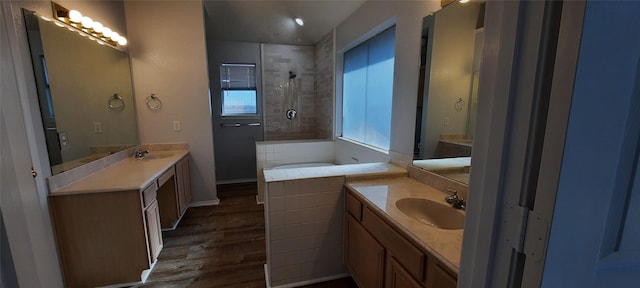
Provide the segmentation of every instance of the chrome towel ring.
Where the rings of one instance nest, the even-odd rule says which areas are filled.
[[[115,110],[120,111],[124,109],[125,107],[125,103],[122,98],[117,92],[110,97],[108,101],[108,105],[111,110]]]
[[[155,94],[151,94],[151,95],[147,97],[145,102],[147,107],[152,110],[158,110],[162,108],[162,102]]]

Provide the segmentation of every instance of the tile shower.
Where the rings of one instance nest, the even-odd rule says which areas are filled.
[[[265,132],[264,137],[266,141],[275,140],[332,139],[333,129],[333,83],[334,79],[333,70],[334,59],[333,40],[333,32],[326,34],[315,46],[262,44],[262,74],[264,105]],[[295,117],[287,118],[287,111],[295,109]]]

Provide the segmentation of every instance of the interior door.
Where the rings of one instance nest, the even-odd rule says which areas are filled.
[[[253,43],[225,42],[218,42],[210,41],[208,45],[208,53],[212,111],[213,131],[215,155],[216,178],[218,183],[232,183],[256,181],[256,153],[255,142],[263,140],[262,114],[260,48],[259,44]],[[241,90],[224,90],[228,79],[221,79],[221,74],[225,73],[224,65],[255,65],[255,114],[250,111],[224,111],[230,105],[225,106],[224,95],[229,92],[236,92]],[[231,85],[230,89],[240,89]]]
[[[604,2],[587,1],[582,38],[564,154],[543,277],[543,287],[637,287],[640,280],[640,112],[640,31],[635,24],[640,13],[640,3],[623,1]]]

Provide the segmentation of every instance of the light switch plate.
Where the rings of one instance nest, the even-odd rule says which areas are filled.
[[[103,133],[103,131],[101,122],[93,122],[94,126],[94,133],[99,134]]]
[[[181,125],[180,121],[174,120],[173,123],[173,130],[176,131],[181,131]]]

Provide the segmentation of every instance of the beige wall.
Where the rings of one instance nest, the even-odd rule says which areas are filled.
[[[202,2],[196,1],[126,1],[125,8],[130,47],[129,46],[138,119],[140,143],[185,142],[189,143],[193,160],[191,169],[194,195],[193,202],[217,200],[214,164],[213,144],[204,25]],[[162,109],[154,111],[147,108],[144,99],[153,93],[159,97],[163,104]],[[181,131],[173,131],[172,121],[181,121]]]
[[[336,94],[341,95],[341,75],[342,65],[340,53],[375,35],[375,31],[381,32],[383,28],[395,23],[396,27],[396,34],[394,79],[390,150],[406,155],[412,155],[414,134],[416,102],[419,77],[421,30],[423,17],[440,8],[440,1],[367,1],[366,3],[336,28],[336,48],[339,52],[336,65],[337,87]],[[336,101],[341,101],[340,95]]]
[[[428,101],[426,119],[426,130],[424,147],[425,151],[425,158],[431,158],[437,156],[437,145],[441,134],[462,134],[466,133],[473,61],[476,24],[480,5],[471,3],[463,4],[453,3],[435,14],[435,18],[430,75],[429,90],[425,96]],[[460,97],[466,104],[459,110],[455,110],[455,103]],[[448,124],[444,126],[446,117]]]

